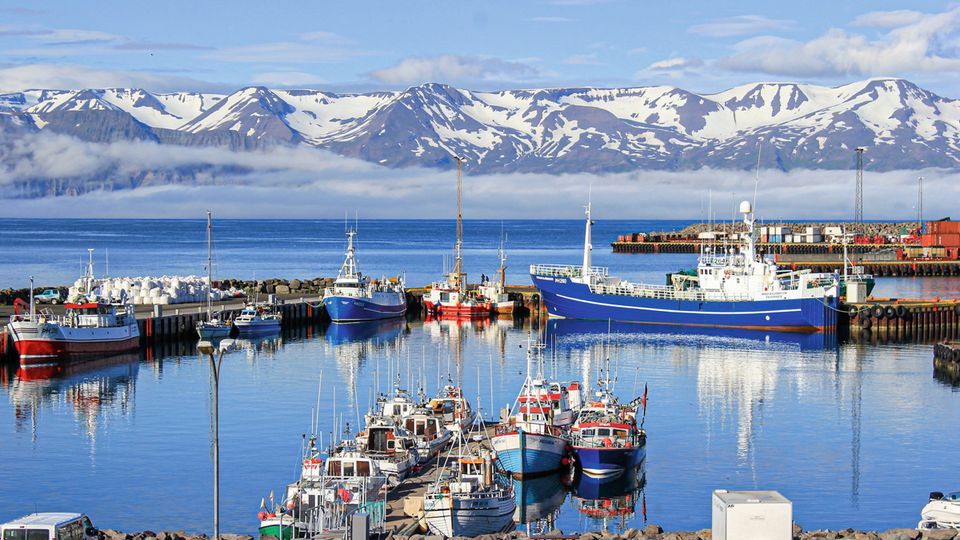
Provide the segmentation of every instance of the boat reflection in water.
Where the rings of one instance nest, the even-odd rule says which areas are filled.
[[[569,475],[551,474],[551,475],[521,480],[511,479],[514,489],[514,495],[517,507],[512,520],[519,525],[527,525],[527,536],[542,535],[556,528],[555,523],[561,506],[565,500],[570,479]]]
[[[637,523],[632,521],[636,515],[637,502],[640,502],[642,520],[646,523],[646,505],[643,493],[645,482],[645,474],[644,463],[637,468],[612,479],[596,478],[583,474],[576,474],[573,482],[572,499],[579,513],[587,518],[587,530],[596,530],[622,532],[631,526],[637,529]]]
[[[139,353],[125,353],[78,363],[67,361],[54,363],[43,367],[19,368],[12,379],[8,393],[14,409],[16,431],[23,432],[27,426],[36,434],[39,411],[44,406],[57,408],[64,405],[73,409],[76,417],[83,425],[85,433],[91,440],[95,438],[101,415],[108,412],[126,415],[132,411],[140,358]]]
[[[332,345],[340,345],[350,343],[368,341],[376,342],[391,341],[398,337],[407,323],[403,318],[393,318],[373,321],[342,323],[331,323],[326,329],[325,338]]]
[[[836,333],[802,333],[703,327],[661,325],[567,319],[552,319],[547,322],[547,343],[556,342],[570,348],[577,348],[577,344],[590,345],[592,341],[605,340],[608,334],[616,334],[616,341],[622,343],[637,342],[654,344],[662,342],[671,345],[693,344],[726,348],[750,349],[769,348],[782,348],[786,350],[817,351],[836,349],[838,345]]]

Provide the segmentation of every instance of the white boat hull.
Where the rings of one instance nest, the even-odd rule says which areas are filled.
[[[515,500],[511,497],[456,498],[447,495],[438,499],[425,497],[424,502],[424,516],[431,532],[449,538],[458,537],[474,537],[509,530],[513,525],[513,514],[516,508]]]

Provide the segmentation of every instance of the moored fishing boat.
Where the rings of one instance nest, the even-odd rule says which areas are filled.
[[[316,446],[316,437],[311,437],[308,447],[302,458],[300,478],[287,486],[285,497],[279,504],[274,502],[271,492],[269,507],[263,499],[258,515],[260,538],[272,537],[282,540],[290,540],[294,538],[313,538],[319,534],[332,533],[342,533],[347,529],[349,516],[358,511],[366,511],[370,516],[371,532],[383,531],[385,517],[386,477],[381,474],[376,461],[358,450],[353,440],[347,440],[330,448],[325,460]]]
[[[457,157],[457,205],[456,238],[454,252],[454,268],[448,275],[445,281],[433,283],[423,299],[427,311],[435,314],[442,315],[465,317],[476,317],[489,315],[491,311],[491,305],[489,301],[474,291],[467,290],[467,275],[463,269],[462,249],[463,245],[462,212],[462,159]]]
[[[80,280],[79,292],[64,305],[66,310],[64,315],[56,315],[46,308],[38,314],[33,299],[29,303],[27,313],[19,313],[25,302],[15,301],[15,312],[8,325],[22,368],[51,366],[59,359],[78,358],[86,356],[120,353],[137,348],[139,344],[139,331],[133,307],[122,296],[120,302],[112,303],[99,296],[99,287],[93,272],[93,249],[90,249],[86,275]]]
[[[264,304],[251,303],[245,306],[233,321],[241,335],[247,335],[277,333],[280,331],[282,318],[281,314],[272,311],[270,307]]]
[[[505,276],[506,266],[506,254],[502,241],[498,253],[500,265],[497,271],[496,279],[492,281],[488,280],[482,282],[478,288],[478,293],[490,303],[491,312],[498,315],[507,315],[513,313],[515,308],[515,302],[506,291],[506,280]]]
[[[621,404],[613,393],[610,380],[609,359],[603,371],[606,376],[598,380],[598,390],[592,400],[586,401],[580,411],[579,417],[571,429],[571,441],[576,465],[585,475],[597,477],[613,477],[640,466],[645,456],[646,432],[637,424],[636,411],[637,405],[642,404],[645,413],[647,400],[647,389],[645,385],[643,396],[626,404]]]
[[[324,293],[324,304],[332,321],[337,322],[352,322],[377,320],[404,316],[407,308],[403,277],[389,278],[373,281],[360,273],[356,260],[354,242],[356,230],[348,230],[346,255],[337,277],[332,286],[327,288]]]
[[[513,528],[513,516],[516,506],[512,486],[497,475],[494,455],[488,448],[484,448],[481,442],[468,442],[465,437],[459,437],[456,444],[446,456],[442,471],[434,482],[428,486],[423,496],[423,515],[430,531],[447,538],[460,537],[472,537],[506,531]]]
[[[705,246],[699,258],[696,275],[671,274],[671,284],[666,286],[636,283],[609,276],[607,267],[592,267],[592,258],[590,205],[588,204],[582,265],[531,265],[530,273],[550,316],[641,323],[726,327],[809,332],[836,331],[839,283],[836,275],[779,269],[773,261],[759,256],[755,249],[754,220],[751,203],[745,201],[739,206],[747,229],[737,250],[715,252]]]
[[[233,327],[231,323],[223,319],[221,314],[214,315],[212,308],[212,290],[213,286],[212,279],[212,214],[209,210],[207,213],[207,241],[208,253],[207,270],[206,293],[207,315],[206,320],[198,321],[196,327],[200,340],[222,339],[230,336]]]
[[[448,384],[441,389],[437,396],[430,399],[427,405],[428,410],[443,422],[445,427],[455,434],[466,433],[474,421],[477,415],[471,406],[468,400],[463,397],[462,389],[448,380]]]
[[[402,422],[404,427],[417,441],[417,450],[422,464],[440,453],[452,439],[453,433],[445,426],[443,421],[425,407],[420,406],[403,417]]]
[[[389,484],[394,485],[407,478],[420,461],[414,438],[396,423],[392,418],[380,415],[368,416],[366,427],[356,435],[357,448],[366,456],[375,461],[383,475],[387,477]]]
[[[514,406],[515,412],[502,419],[492,440],[500,464],[505,471],[516,477],[544,474],[555,471],[568,462],[569,447],[566,429],[576,418],[576,411],[571,408],[566,388],[558,383],[547,381],[543,375],[542,343],[528,347],[527,357],[528,363],[527,375]],[[537,364],[537,374],[535,378],[530,375],[530,363],[535,360]]]

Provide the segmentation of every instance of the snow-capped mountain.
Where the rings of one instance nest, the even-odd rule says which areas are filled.
[[[960,101],[943,98],[902,79],[872,79],[833,88],[791,83],[752,83],[714,94],[701,94],[666,86],[609,89],[579,88],[477,92],[439,84],[427,84],[394,92],[339,94],[313,90],[275,90],[252,86],[227,95],[203,93],[153,93],[140,89],[31,90],[0,95],[0,131],[55,132],[94,142],[141,140],[188,146],[224,146],[240,151],[277,145],[307,145],[391,167],[450,167],[452,153],[466,157],[468,173],[540,172],[558,173],[606,173],[641,169],[752,168],[756,162],[759,140],[762,165],[787,170],[798,168],[852,168],[854,147],[867,146],[870,170],[910,169],[931,166],[960,169]]]

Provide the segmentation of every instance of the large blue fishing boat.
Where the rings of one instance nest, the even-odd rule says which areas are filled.
[[[701,252],[695,274],[671,273],[669,285],[633,283],[608,275],[608,268],[592,266],[590,205],[587,204],[583,265],[530,265],[532,281],[540,291],[549,316],[556,317],[655,324],[666,324],[807,332],[832,332],[836,330],[838,295],[840,277],[835,274],[782,270],[771,260],[759,256],[755,251],[754,220],[751,203],[745,201],[739,206],[748,232],[742,234],[739,246],[715,251],[708,247]]]
[[[405,314],[407,306],[403,280],[401,277],[389,278],[373,281],[359,272],[355,257],[354,238],[356,231],[350,229],[347,233],[347,248],[344,262],[332,287],[326,289],[324,295],[324,303],[331,320],[335,322],[347,322],[366,321],[399,317]]]

